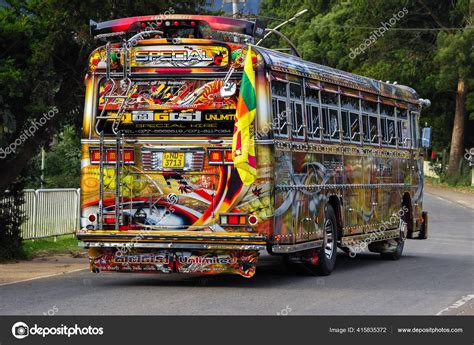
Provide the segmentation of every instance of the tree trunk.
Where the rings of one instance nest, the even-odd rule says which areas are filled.
[[[461,160],[463,159],[464,139],[465,119],[466,115],[465,104],[467,91],[464,80],[463,78],[459,78],[457,88],[454,123],[452,134],[451,144],[448,167],[447,171],[448,175],[452,175],[460,169]]]

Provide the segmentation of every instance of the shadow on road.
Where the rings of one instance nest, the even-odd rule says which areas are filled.
[[[276,288],[280,287],[285,288],[291,285],[296,286],[303,281],[313,280],[316,287],[326,285],[326,281],[343,273],[351,272],[357,275],[364,274],[364,269],[370,267],[371,270],[380,270],[382,265],[389,265],[390,262],[382,259],[378,254],[366,253],[359,254],[354,258],[350,258],[347,254],[339,253],[337,260],[336,268],[332,275],[328,277],[321,277],[313,274],[302,265],[296,264],[286,265],[281,257],[265,255],[260,259],[255,276],[249,279],[236,275],[223,274],[219,275],[188,275],[176,274],[164,275],[160,274],[156,275],[148,275],[140,274],[128,276],[124,279],[105,279],[99,284],[116,287],[121,286],[160,286],[189,287],[193,286],[198,287],[261,288],[271,287]],[[407,256],[401,259],[404,261],[411,260],[413,257]],[[107,272],[99,275],[107,275]],[[119,275],[114,274],[114,278]]]

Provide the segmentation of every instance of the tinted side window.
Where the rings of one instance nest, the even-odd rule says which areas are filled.
[[[307,104],[306,107],[307,114],[308,120],[308,137],[311,139],[320,139],[320,132],[321,134],[320,128],[321,126],[319,110],[319,106],[318,106],[314,104]]]
[[[326,92],[322,91],[321,94],[321,100],[322,104],[330,105],[334,106],[338,106],[338,94],[334,93]]]
[[[319,91],[314,89],[308,88],[307,87],[305,91],[306,93],[306,102],[315,103],[319,103]]]
[[[275,80],[272,80],[271,85],[272,92],[272,96],[287,97],[287,94],[286,83],[279,81]]]
[[[351,134],[350,131],[350,119],[349,112],[344,110],[342,112],[341,110],[342,126],[343,136],[343,140],[348,141],[350,141]]]
[[[362,111],[372,113],[378,113],[378,103],[375,102],[362,100]]]
[[[411,142],[411,146],[416,148],[417,146],[418,148],[418,142],[417,123],[417,115],[413,113],[410,114],[411,122],[411,138],[412,138]]]
[[[402,120],[398,120],[397,127],[398,135],[398,142],[400,146],[404,147],[408,147],[410,146],[409,135],[409,130],[408,121]]]
[[[291,108],[292,128],[292,132],[293,136],[301,138],[304,137],[304,130],[303,113],[302,104],[294,101],[291,101]]]
[[[345,108],[346,109],[359,111],[359,99],[357,98],[352,97],[343,95],[341,95],[341,107]]]
[[[379,141],[378,130],[377,121],[377,117],[375,116],[370,116],[366,114],[363,114],[363,122],[364,138],[364,142],[368,143],[377,144]]]
[[[382,133],[383,137],[382,139],[384,144],[391,145],[395,145],[396,143],[395,122],[395,120],[382,118],[381,121]]]
[[[380,114],[385,116],[389,116],[393,117],[395,112],[395,108],[392,106],[384,104],[380,104]]]
[[[340,127],[338,121],[338,114],[337,110],[333,109],[322,108],[322,112],[323,116],[324,138],[331,140],[335,140],[339,139],[339,129]]]
[[[354,142],[360,142],[360,133],[359,118],[359,114],[355,113],[350,113],[350,123],[351,137],[351,141]]]
[[[400,118],[407,119],[408,115],[407,109],[400,108],[396,108],[397,112],[397,117]]]
[[[273,124],[275,136],[280,137],[288,137],[288,121],[287,114],[288,116],[287,93],[287,83],[280,81],[276,80],[272,80],[271,82],[272,98]]]
[[[341,114],[342,122],[343,140],[346,141],[356,142],[360,142],[359,116],[359,113],[353,113],[342,109]]]
[[[301,85],[293,83],[290,83],[290,88],[289,86],[290,92],[290,98],[295,99],[301,100],[302,98],[302,89]]]
[[[273,98],[272,101],[273,120],[273,124],[275,136],[284,137],[288,136],[287,120],[287,116],[286,101],[281,99]]]

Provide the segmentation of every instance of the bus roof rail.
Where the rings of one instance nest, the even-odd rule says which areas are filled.
[[[197,25],[202,22],[207,23],[211,30],[222,31],[252,37],[261,35],[264,31],[261,26],[261,22],[257,21],[253,22],[248,20],[217,16],[201,15],[168,14],[170,15],[154,15],[130,17],[112,20],[99,23],[91,19],[89,25],[91,35],[96,38],[107,39],[123,35],[134,34],[151,29],[163,28],[167,26],[177,25],[176,24],[180,25],[180,21]]]

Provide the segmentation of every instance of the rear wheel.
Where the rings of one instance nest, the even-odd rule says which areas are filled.
[[[380,253],[382,259],[389,260],[399,260],[402,255],[404,247],[405,239],[407,235],[407,224],[404,220],[400,219],[399,228],[400,230],[400,234],[398,238],[382,241],[370,243],[368,247],[370,251]]]
[[[319,249],[318,254],[318,262],[315,267],[315,271],[318,275],[325,276],[330,275],[334,269],[336,261],[337,253],[337,232],[335,212],[332,206],[328,205],[325,212],[324,235],[323,246]]]

